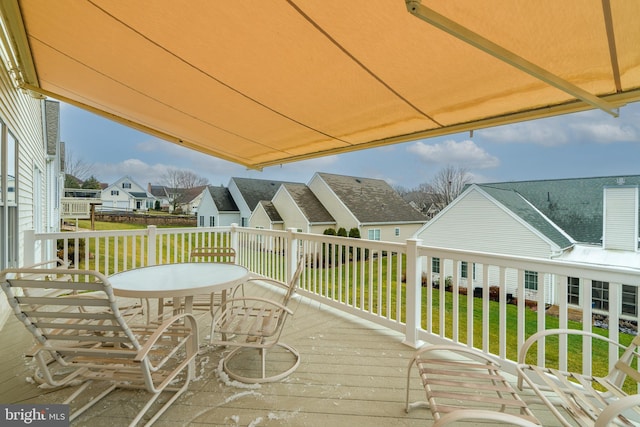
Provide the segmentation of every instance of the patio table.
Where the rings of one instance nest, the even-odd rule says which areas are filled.
[[[225,263],[176,263],[142,267],[128,270],[111,275],[109,279],[116,296],[159,300],[159,315],[162,315],[163,298],[173,298],[175,312],[182,310],[188,313],[192,312],[193,296],[221,291],[224,302],[227,290],[241,284],[249,278],[249,271],[243,266]]]

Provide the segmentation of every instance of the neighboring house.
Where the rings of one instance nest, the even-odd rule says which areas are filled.
[[[169,212],[172,207],[171,206],[169,195],[165,186],[159,185],[153,185],[150,183],[148,183],[147,192],[154,196],[156,200],[155,204],[157,205],[159,202],[159,207],[161,211]]]
[[[260,201],[270,201],[278,190],[281,184],[289,183],[291,182],[232,177],[228,185],[228,189],[240,212],[239,225],[246,227],[249,226],[249,219]]]
[[[254,210],[249,220],[250,227],[271,230],[284,230],[284,222],[277,209],[276,209],[272,201],[260,201]]]
[[[188,189],[182,189],[181,198],[183,199],[183,203],[180,203],[179,207],[183,214],[197,214],[198,208],[200,204],[203,197],[204,193],[208,186],[199,186]]]
[[[198,227],[228,226],[234,223],[239,223],[240,219],[240,212],[230,193],[228,188],[220,186],[207,186],[201,193],[200,201],[197,209]]]
[[[639,237],[639,197],[640,175],[590,178],[497,183],[468,186],[464,192],[415,234],[428,246],[550,259],[564,259],[587,264],[615,265],[640,268]],[[526,271],[524,279],[525,295],[532,300],[543,285],[548,303],[556,305],[558,285],[567,286],[568,303],[578,305],[585,296],[581,293],[580,279],[568,277],[566,284],[556,284],[554,276],[539,277],[536,271]],[[462,285],[481,285],[478,280],[483,277],[482,266],[461,262],[457,269]],[[593,281],[591,295],[586,296],[591,299],[594,310],[608,310],[608,293],[609,283]],[[623,286],[622,313],[635,316],[637,311],[637,287]],[[453,265],[440,265],[436,258],[428,267],[441,278],[453,275]],[[517,280],[514,271],[507,271],[505,279],[509,290],[515,292]],[[488,274],[490,285],[498,284],[501,279],[499,271],[492,271]]]
[[[316,173],[307,185],[336,222],[336,228],[344,227],[348,232],[353,228],[359,229],[362,238],[372,240],[380,240],[396,242],[403,242],[410,237],[427,221],[426,217],[419,212],[407,202],[390,186],[383,180],[322,173]]]
[[[105,210],[142,211],[146,211],[154,208],[155,202],[155,197],[138,184],[128,175],[119,179],[114,183],[104,189],[101,196],[102,202],[102,209]]]
[[[336,227],[336,221],[313,193],[307,185],[303,184],[289,184],[282,184],[272,199],[272,205],[281,217],[286,228],[293,228],[302,232],[308,233],[323,234],[324,230]]]

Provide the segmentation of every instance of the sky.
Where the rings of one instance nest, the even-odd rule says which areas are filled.
[[[321,172],[380,179],[395,187],[410,189],[432,181],[438,172],[448,166],[460,167],[468,172],[472,182],[478,183],[609,176],[640,174],[640,102],[621,107],[619,117],[615,118],[602,111],[595,110],[474,131],[472,136],[467,132],[309,160],[265,168],[261,171],[250,170],[243,166],[190,150],[124,126],[61,102],[61,139],[74,160],[91,166],[91,173],[101,182],[109,184],[126,175],[145,188],[148,183],[163,185],[163,178],[170,169],[189,170],[209,180],[209,184],[227,186],[231,176],[308,183],[315,172]]]

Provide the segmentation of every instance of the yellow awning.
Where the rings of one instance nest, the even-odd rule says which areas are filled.
[[[593,108],[615,115],[619,106],[640,99],[640,2],[636,0],[425,0],[418,2],[399,0],[285,0],[275,1],[158,0],[3,0],[0,4],[2,16],[2,56],[22,88],[72,103],[181,145],[254,168]]]

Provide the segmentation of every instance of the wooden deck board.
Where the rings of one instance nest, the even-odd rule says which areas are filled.
[[[433,419],[428,409],[414,409],[408,415],[404,409],[406,369],[414,350],[402,344],[402,335],[376,325],[361,321],[355,322],[318,304],[296,297],[293,307],[295,314],[286,325],[283,341],[297,348],[302,357],[300,366],[291,376],[277,383],[264,384],[256,388],[231,383],[218,373],[220,358],[229,350],[207,347],[205,339],[209,333],[208,325],[210,317],[206,314],[199,316],[202,353],[196,360],[196,377],[185,394],[179,398],[155,425],[160,427],[189,426],[302,426],[320,427],[395,426],[409,427],[430,425]],[[10,363],[13,368],[0,370],[0,403],[54,403],[62,401],[72,390],[43,390],[24,380],[29,376],[31,367],[22,354],[32,346],[29,333],[12,317],[0,332],[1,342],[13,344],[0,346],[0,356],[4,363]],[[144,391],[117,391],[81,417],[74,425],[96,427],[128,424],[144,397]],[[415,377],[412,381],[412,399],[424,399],[424,392]],[[544,406],[535,407],[536,415],[545,421],[545,425],[558,425],[545,414]]]

